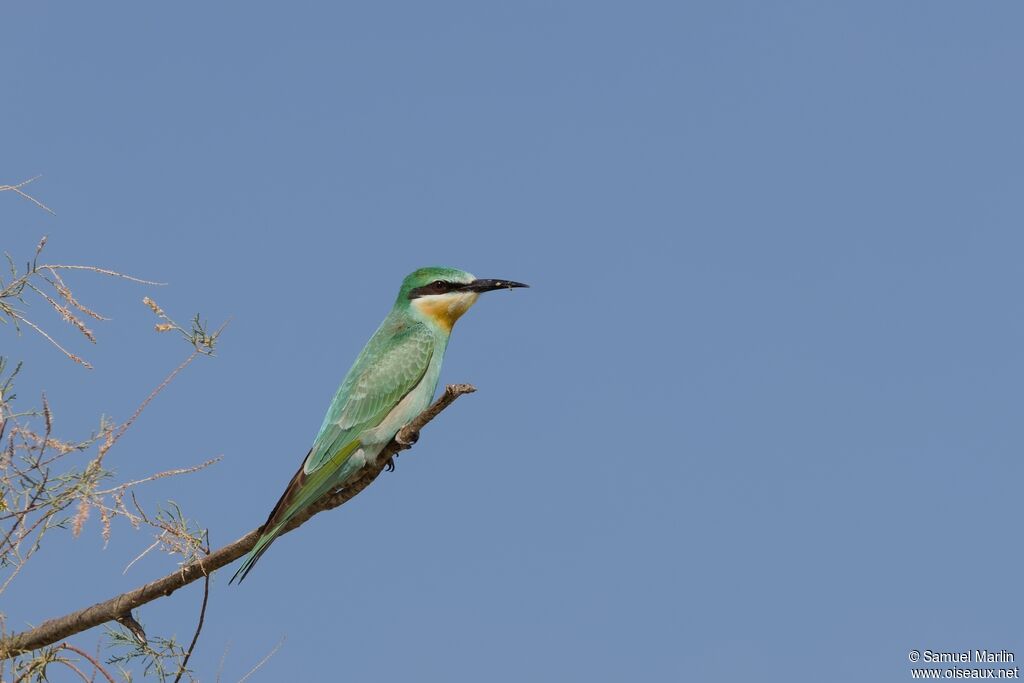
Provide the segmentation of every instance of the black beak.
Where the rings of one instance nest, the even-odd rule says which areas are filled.
[[[461,291],[467,291],[480,293],[500,289],[525,288],[529,286],[525,284],[508,280],[490,279],[477,279],[472,282],[464,285],[458,289]]]

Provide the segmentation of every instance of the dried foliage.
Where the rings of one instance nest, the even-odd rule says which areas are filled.
[[[53,435],[54,414],[45,395],[39,409],[18,411],[13,383],[22,366],[11,367],[0,357],[0,435],[3,445],[0,474],[0,596],[7,590],[41,548],[48,534],[60,529],[78,537],[90,517],[98,518],[103,546],[110,542],[114,520],[121,518],[136,530],[147,530],[153,540],[139,557],[156,549],[175,557],[183,566],[206,554],[205,530],[188,518],[174,501],[168,501],[147,513],[135,492],[145,484],[160,479],[194,473],[219,461],[217,457],[193,466],[160,471],[143,478],[112,484],[115,474],[103,460],[156,394],[152,393],[129,419],[119,425],[102,418],[97,430],[83,439],[68,440]],[[169,639],[151,638],[149,644],[135,642],[128,622],[123,622],[123,638],[110,641],[114,647],[131,639],[134,648],[107,663],[120,663],[120,669],[142,657],[144,675],[184,673],[170,663],[181,661],[185,653]],[[48,666],[73,667],[74,653],[61,646],[40,650],[11,664],[15,680],[45,680]],[[163,389],[181,369],[181,365],[155,391]]]
[[[216,457],[192,466],[172,468],[138,479],[118,483],[115,471],[108,464],[107,455],[155,398],[198,356],[212,355],[222,329],[211,332],[197,314],[186,327],[175,322],[147,296],[142,302],[158,316],[157,332],[178,331],[192,348],[189,356],[143,399],[135,411],[121,423],[100,416],[95,431],[80,437],[59,436],[54,432],[55,412],[45,393],[33,407],[22,407],[14,387],[24,367],[0,356],[0,598],[16,582],[53,532],[80,536],[90,518],[96,519],[103,546],[109,544],[117,518],[133,529],[146,532],[153,539],[138,557],[157,549],[174,557],[183,566],[209,552],[205,529],[187,517],[173,500],[146,509],[136,494],[148,482],[197,472],[219,461]],[[111,651],[106,660],[66,641],[42,648],[0,664],[0,681],[45,681],[54,675],[55,666],[85,680],[133,680],[133,669],[145,677],[193,680],[186,664],[199,632],[188,649],[160,635],[148,638],[129,612],[117,621],[105,646]],[[42,238],[31,259],[21,266],[6,252],[7,276],[0,276],[0,322],[9,323],[16,333],[29,327],[76,364],[92,369],[92,364],[57,341],[29,311],[34,302],[52,310],[88,342],[97,343],[90,325],[107,319],[78,299],[67,279],[69,273],[77,271],[108,276],[143,285],[161,284],[97,266],[44,263],[39,260],[48,240]],[[14,185],[0,185],[0,192],[11,191],[53,214],[49,208],[23,190],[33,179]],[[0,612],[0,637],[6,634],[6,617]]]
[[[115,271],[88,265],[40,264],[39,259],[48,239],[44,236],[37,245],[33,258],[20,270],[12,256],[5,252],[9,272],[7,281],[0,275],[0,322],[12,323],[19,333],[23,324],[41,335],[68,358],[92,370],[92,365],[60,344],[45,330],[27,317],[28,295],[35,295],[47,303],[64,321],[72,326],[90,343],[96,343],[95,335],[85,322],[85,318],[101,321],[108,319],[78,301],[61,275],[69,271],[87,271],[149,285],[162,284],[141,279]]]

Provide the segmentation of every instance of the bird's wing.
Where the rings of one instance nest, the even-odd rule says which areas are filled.
[[[263,526],[261,536],[231,581],[243,579],[293,516],[339,484],[337,477],[349,459],[361,446],[360,437],[364,431],[378,426],[403,398],[419,384],[428,368],[435,345],[433,334],[421,323],[396,329],[383,327],[366,346],[337,392],[318,435],[303,465],[294,476]]]
[[[419,384],[427,370],[434,350],[434,336],[424,324],[416,323],[372,340],[357,360],[335,397],[303,468],[306,474],[312,474],[345,448],[365,430],[379,425],[403,398]]]

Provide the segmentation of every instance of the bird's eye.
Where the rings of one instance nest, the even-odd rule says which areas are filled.
[[[443,289],[446,287],[446,283],[441,280],[437,280],[433,282],[433,286],[437,289]]]

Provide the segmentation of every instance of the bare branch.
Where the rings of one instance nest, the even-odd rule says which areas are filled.
[[[43,176],[41,174],[19,183],[14,185],[0,185],[0,192],[7,191],[11,191],[28,200],[40,208],[46,211],[52,215],[56,215],[54,211],[44,204],[21,189]]]
[[[106,495],[122,493],[129,488],[133,487],[159,479],[193,473],[204,469],[220,461],[223,458],[219,457],[209,459],[195,466],[174,469],[161,472],[139,479],[123,483],[111,488],[94,491],[94,495]]]
[[[57,658],[53,661],[64,665],[77,674],[84,683],[90,683],[89,677],[80,669],[76,665],[73,661],[63,658]]]
[[[185,654],[173,683],[178,683],[186,672],[188,662],[191,657],[203,627],[209,596],[209,584],[210,574],[205,574],[204,581],[203,596],[197,626],[190,644]],[[207,531],[207,555],[209,552],[208,530]]]
[[[60,648],[66,649],[76,653],[84,658],[91,663],[95,670],[102,674],[110,683],[116,683],[112,676],[104,669],[94,657],[82,650],[65,642],[60,645]]]
[[[114,431],[110,433],[108,437],[100,447],[98,455],[94,462],[98,466],[112,446],[122,437],[154,399],[186,368],[201,354],[197,351],[193,351],[182,363],[169,373],[162,382],[153,389],[150,393],[139,405],[130,417]]]
[[[76,612],[47,621],[34,628],[0,639],[0,658],[9,659],[30,651],[45,647],[73,635],[102,624],[122,617],[141,605],[169,595],[180,588],[202,578],[238,559],[252,549],[260,535],[261,529],[257,528],[235,541],[189,563],[161,578],[140,587]],[[392,457],[415,444],[421,429],[462,395],[476,391],[472,384],[447,385],[442,395],[428,408],[402,429],[382,451],[374,465],[366,467],[361,475],[340,489],[330,493],[297,515],[285,528],[284,533],[290,532],[318,513],[338,507],[354,497],[376,479]]]
[[[19,316],[20,321],[28,325],[49,341],[49,342],[63,353],[71,360],[82,365],[88,369],[93,369],[93,367],[89,362],[78,356],[72,353],[66,349],[41,328],[23,316]]]
[[[55,270],[85,270],[94,272],[112,277],[123,279],[137,283],[158,286],[163,286],[168,283],[153,281],[143,279],[108,269],[86,265],[48,264],[38,266],[38,270],[48,270],[56,274]]]
[[[239,680],[239,683],[243,683],[248,679],[268,661],[273,657],[283,644],[286,638],[282,637],[282,638],[267,655],[260,660],[254,667]]]

